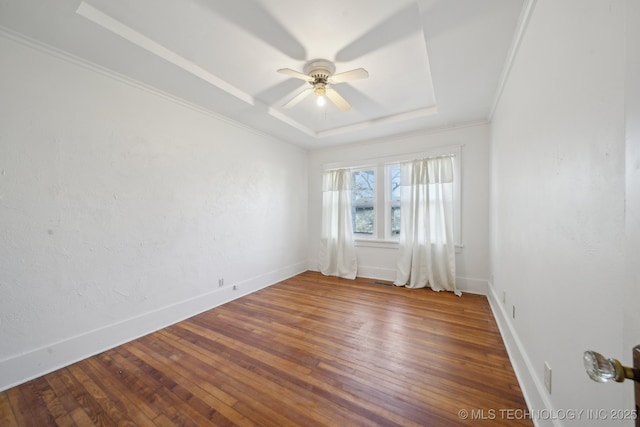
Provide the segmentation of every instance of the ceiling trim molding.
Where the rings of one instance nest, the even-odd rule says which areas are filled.
[[[275,108],[264,104],[247,93],[194,63],[130,27],[83,0],[76,9],[77,14],[103,28],[141,48],[159,57],[244,102],[249,105],[263,107],[269,115],[289,126],[303,133],[316,139],[320,139],[340,135],[369,127],[409,120],[438,113],[437,107],[433,106],[387,116],[317,132],[301,124]]]
[[[261,135],[308,149],[314,149],[316,145],[342,145],[433,129],[449,129],[470,120],[491,122],[508,96],[512,72],[517,73],[519,49],[526,44],[527,27],[535,12],[536,0],[520,0],[506,8],[483,9],[482,2],[467,15],[448,6],[432,12],[443,20],[441,32],[455,30],[466,36],[479,28],[465,26],[469,17],[478,17],[481,10],[500,20],[500,32],[484,26],[478,27],[492,36],[501,36],[500,53],[492,56],[491,69],[481,70],[476,80],[469,79],[469,85],[486,80],[490,74],[493,81],[492,90],[478,94],[465,109],[456,110],[467,86],[461,84],[456,91],[443,91],[450,107],[445,113],[442,106],[425,100],[408,108],[392,101],[381,111],[383,104],[363,94],[360,98],[378,108],[364,109],[356,115],[326,118],[324,123],[306,114],[297,115],[274,104],[271,100],[293,84],[272,84],[270,73],[263,82],[244,85],[252,75],[235,69],[235,63],[217,62],[228,58],[215,58],[211,68],[192,54],[191,33],[186,32],[173,43],[175,34],[167,33],[161,22],[144,13],[147,8],[113,8],[103,0],[77,0],[60,6],[52,6],[51,19],[46,21],[33,20],[27,13],[30,7],[11,9],[0,26],[0,34],[21,42],[31,37],[30,45],[50,53],[61,51],[65,60],[110,77],[226,123],[243,128],[253,134]],[[279,26],[277,22],[268,22],[262,26],[250,20],[240,25],[234,20],[242,18],[241,7],[221,10],[213,6],[205,10],[197,7],[189,12],[202,15],[203,25],[221,18],[222,33],[211,32],[221,40],[240,31],[259,38],[260,32],[252,31],[253,25],[263,30]],[[381,47],[373,43],[383,32],[365,32],[368,38],[356,50],[372,53]],[[383,29],[400,27],[410,17],[404,12],[398,15],[386,16]],[[264,39],[268,46],[279,49],[278,37]],[[87,34],[92,43],[77,43],[75,38]],[[459,76],[452,74],[449,80],[442,79],[445,89]],[[247,88],[259,88],[259,84],[266,87],[259,95]],[[447,53],[455,49],[447,49],[440,57],[446,66]],[[59,37],[55,34],[66,26],[68,31]],[[398,30],[397,37],[406,37],[406,30]],[[153,77],[153,72],[152,63],[161,70]],[[282,11],[284,20],[295,14]],[[277,10],[278,3],[265,3]],[[15,24],[9,21],[12,12],[15,16]],[[424,37],[416,37],[416,41],[426,42]],[[427,56],[429,70],[433,59]],[[99,48],[111,50],[103,55]],[[261,70],[268,71],[262,60]],[[215,19],[208,12],[220,14]],[[248,43],[254,38],[240,38]],[[474,108],[482,103],[485,108]],[[236,24],[227,28],[226,23]]]
[[[524,0],[524,2],[515,32],[507,56],[499,82],[490,110],[488,117],[488,121],[491,121],[499,103],[510,73],[516,58],[527,28],[538,0]]]
[[[76,13],[81,16],[151,53],[161,58],[194,75],[250,105],[255,105],[255,101],[253,97],[229,83],[213,74],[189,60],[147,37],[116,19],[83,1],[77,8]]]
[[[346,144],[333,144],[326,146],[310,148],[309,151],[315,151],[327,149],[335,149],[337,145],[342,148],[352,147],[360,145],[365,146],[378,143],[384,143],[392,141],[400,141],[412,137],[433,134],[455,131],[480,126],[485,126],[491,123],[487,120],[481,120],[479,121],[471,121],[457,124],[453,124],[439,127],[427,128],[422,129],[399,134],[394,134],[371,139],[357,141]],[[466,144],[457,144],[463,146]]]
[[[371,126],[398,122],[422,117],[438,113],[438,110],[436,106],[427,107],[393,115],[385,116],[371,120],[352,124],[327,130],[318,132],[316,137],[323,138],[339,135],[349,132],[364,129]]]
[[[317,138],[317,134],[312,130],[298,122],[274,108],[265,105],[269,115],[270,115],[288,125],[312,137]]]
[[[256,129],[252,127],[210,110],[158,89],[133,78],[97,64],[93,62],[30,37],[0,25],[0,37],[7,39],[42,53],[111,79],[156,96],[214,119],[244,130],[259,136],[267,138],[274,141],[288,143],[299,147],[299,145]]]
[[[86,2],[82,1],[76,10],[77,14],[120,37],[201,79],[249,105],[264,107],[268,114],[287,125],[316,139],[322,136],[281,112],[255,99],[250,95],[196,64],[137,31],[111,16]],[[333,134],[339,134],[347,131],[350,129],[337,128]]]

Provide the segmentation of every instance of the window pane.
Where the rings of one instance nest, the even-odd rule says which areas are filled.
[[[375,213],[375,172],[372,168],[371,170],[358,170],[352,172],[352,206],[353,232],[359,234],[364,234],[373,236],[375,233],[374,223]]]
[[[390,173],[389,181],[391,186],[390,191],[390,200],[398,202],[400,201],[400,166],[393,166],[389,169]]]
[[[353,183],[352,188],[352,202],[355,204],[360,204],[364,203],[371,204],[374,202],[375,190],[375,176],[373,170],[364,170],[360,171],[354,171],[352,174]]]
[[[391,206],[391,235],[394,236],[398,236],[400,233],[401,216],[400,215],[400,206],[395,205],[397,206]]]
[[[374,229],[374,210],[372,206],[356,206],[352,208],[353,226],[354,233],[367,234],[373,235]]]

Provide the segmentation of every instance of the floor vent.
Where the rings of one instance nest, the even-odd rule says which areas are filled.
[[[380,281],[374,281],[373,284],[375,285],[392,286],[393,286],[393,284],[392,282]]]

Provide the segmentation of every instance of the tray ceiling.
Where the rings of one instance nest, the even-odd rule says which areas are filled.
[[[54,2],[31,0],[0,1],[0,23],[6,32],[17,33],[87,60],[194,105],[278,138],[309,148],[373,139],[392,135],[483,121],[488,118],[518,25],[525,0],[326,0],[321,3],[302,2],[298,0],[127,0],[61,0]],[[337,84],[333,86],[353,107],[343,112],[330,102],[319,108],[312,94],[291,109],[282,108],[286,102],[310,84],[276,72],[279,68],[290,68],[302,72],[306,63],[318,58],[334,61],[338,73],[361,67],[369,71],[369,78]]]

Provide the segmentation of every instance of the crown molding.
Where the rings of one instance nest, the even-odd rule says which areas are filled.
[[[513,65],[517,56],[519,49],[537,2],[537,0],[524,0],[523,5],[514,36],[511,43],[495,95],[491,107],[488,117],[488,121],[491,121],[499,103]]]
[[[35,39],[0,25],[0,37],[7,39],[32,49],[51,56],[89,71],[99,74],[103,76],[120,82],[164,99],[170,102],[192,110],[199,113],[254,134],[274,141],[287,143],[301,147],[291,142],[258,130],[252,127],[210,110],[158,89],[133,78],[97,64],[88,60]]]

